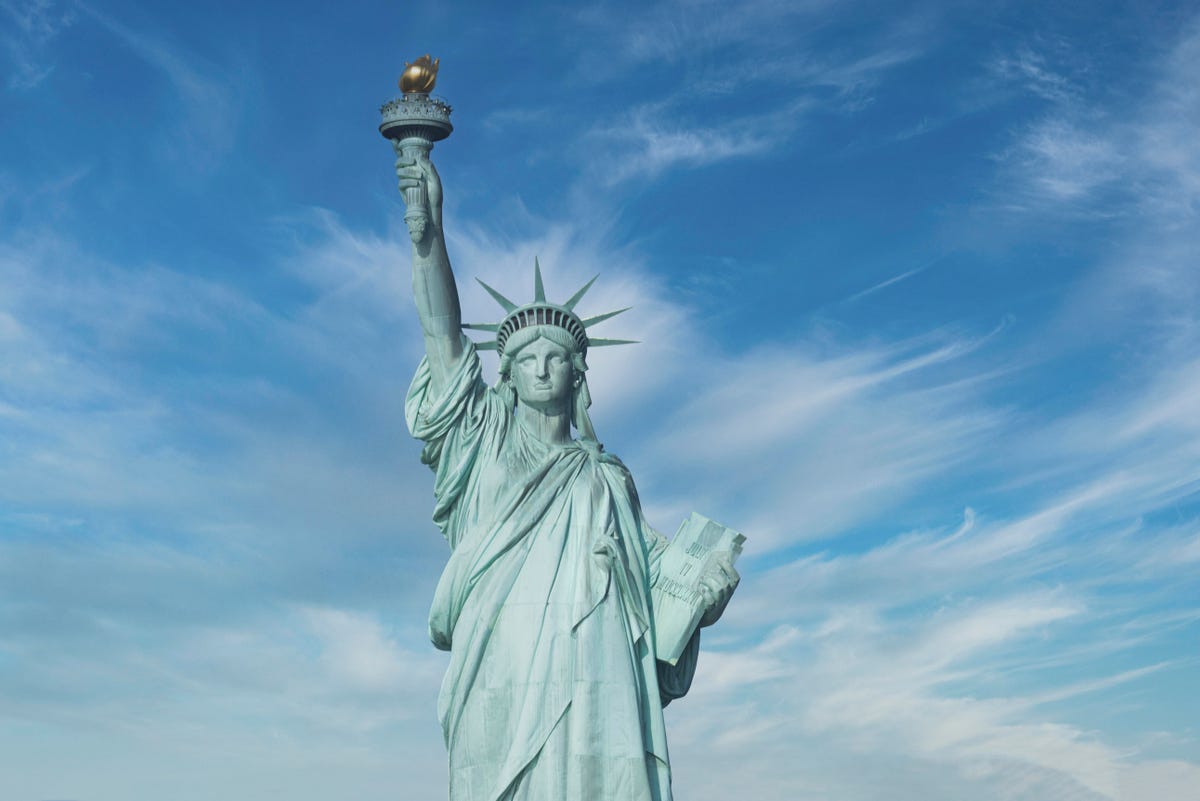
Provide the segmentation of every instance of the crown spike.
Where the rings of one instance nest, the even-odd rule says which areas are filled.
[[[591,326],[627,311],[633,307],[626,307],[624,308],[597,315],[581,320],[582,324],[584,325],[585,329]]]
[[[600,276],[594,276],[561,306],[547,301],[539,257],[534,258],[534,299],[531,303],[519,306],[480,279],[475,280],[505,309],[505,317],[497,324],[477,323],[463,323],[461,328],[494,333],[494,340],[474,343],[475,348],[481,351],[490,349],[502,354],[510,337],[524,328],[534,326],[555,326],[569,333],[582,353],[592,346],[599,347],[629,344],[636,344],[638,340],[591,338],[586,333],[587,328],[627,311],[630,307],[618,309],[582,319],[572,310]]]
[[[516,309],[517,305],[505,297],[480,279],[476,277],[476,280],[507,313],[510,313]]]
[[[534,298],[535,302],[546,302],[544,286],[538,258],[535,256],[534,278],[535,282],[534,291]]]
[[[564,303],[561,305],[568,310],[573,310],[575,306],[578,302],[592,286],[599,276],[598,274],[590,280]]]

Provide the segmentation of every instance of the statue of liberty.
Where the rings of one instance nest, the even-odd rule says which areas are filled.
[[[652,594],[668,542],[645,521],[634,483],[626,467],[600,444],[588,415],[587,355],[590,347],[619,342],[588,337],[587,327],[618,312],[582,318],[574,311],[591,282],[560,305],[547,301],[539,266],[535,262],[533,302],[520,306],[484,284],[506,314],[498,324],[464,326],[442,227],[442,185],[425,147],[414,152],[395,141],[398,173],[413,245],[413,289],[426,349],[406,397],[405,416],[413,435],[424,442],[421,459],[435,472],[433,518],[452,548],[429,614],[433,645],[451,653],[439,699],[438,712],[449,752],[450,801],[670,801],[672,794],[662,707],[687,692],[696,668],[700,628],[718,621],[739,580],[730,558],[719,558],[700,582],[704,612],[675,664],[656,658],[656,614]],[[499,354],[499,380],[491,388],[483,382],[477,350],[493,347]],[[464,327],[495,332],[494,342],[475,344],[462,333]]]

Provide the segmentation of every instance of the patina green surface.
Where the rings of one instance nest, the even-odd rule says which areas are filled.
[[[430,639],[452,656],[437,704],[450,758],[450,801],[665,801],[672,798],[663,706],[687,692],[696,669],[700,628],[717,621],[739,580],[729,559],[718,560],[701,584],[705,613],[683,654],[673,666],[656,659],[653,590],[666,540],[645,521],[630,471],[600,445],[588,417],[587,350],[586,322],[572,311],[585,289],[563,304],[548,303],[538,269],[533,303],[519,306],[491,290],[507,315],[498,325],[477,326],[497,333],[501,375],[493,388],[484,383],[475,344],[463,335],[459,299],[442,231],[442,186],[426,149],[396,143],[397,171],[413,225],[413,290],[427,349],[406,399],[405,416],[413,434],[425,442],[421,459],[434,470],[435,518],[452,551],[436,591],[430,618]]]

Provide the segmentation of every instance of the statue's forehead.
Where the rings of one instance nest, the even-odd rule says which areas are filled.
[[[518,357],[522,354],[531,351],[542,353],[557,352],[564,355],[568,354],[568,349],[561,345],[543,336],[539,335],[538,337],[527,344],[520,347],[514,355]]]

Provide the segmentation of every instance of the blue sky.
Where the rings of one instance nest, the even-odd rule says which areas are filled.
[[[553,299],[602,273],[581,312],[635,306],[596,332],[644,342],[590,357],[596,431],[631,466],[652,523],[670,532],[692,508],[746,532],[742,585],[722,624],[708,632],[693,695],[667,710],[678,797],[703,801],[748,796],[808,801],[1191,799],[1200,783],[1200,316],[1200,14],[1186,3],[1051,3],[687,2],[498,7],[457,3],[136,4],[0,0],[0,795],[7,799],[436,798],[444,794],[444,756],[433,703],[445,659],[426,642],[425,615],[446,548],[430,521],[432,480],[402,422],[402,398],[422,347],[408,289],[408,245],[388,147],[374,129],[404,62],[427,51],[443,59],[438,91],[454,105],[455,134],[433,152],[447,189],[446,228],[469,319],[497,316],[475,275],[514,298],[529,295],[535,254]]]

